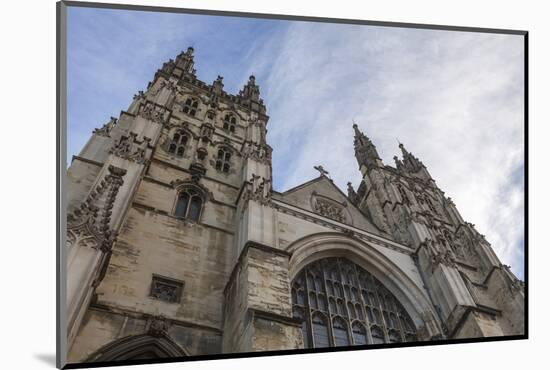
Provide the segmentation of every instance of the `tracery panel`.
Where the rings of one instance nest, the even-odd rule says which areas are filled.
[[[293,316],[302,320],[302,332],[304,336],[304,347],[310,348],[403,342],[416,340],[416,329],[410,317],[394,295],[367,271],[347,259],[334,257],[316,261],[307,266],[297,275],[292,284]]]

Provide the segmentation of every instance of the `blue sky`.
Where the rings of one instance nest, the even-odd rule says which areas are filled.
[[[485,234],[504,263],[511,265],[518,277],[523,278],[524,208],[523,59],[523,40],[520,36],[271,20],[258,20],[242,18],[80,8],[68,8],[68,160],[79,152],[93,130],[127,108],[134,94],[145,89],[155,72],[163,63],[191,45],[195,48],[195,61],[198,78],[209,83],[222,74],[226,92],[236,93],[254,73],[270,115],[268,141],[273,147],[274,189],[282,191],[318,176],[313,165],[323,164],[341,190],[349,180],[357,187],[361,179],[353,153],[352,119],[373,140],[384,163],[393,165],[393,155],[399,155],[397,139],[422,160],[440,187],[453,198],[463,216]]]

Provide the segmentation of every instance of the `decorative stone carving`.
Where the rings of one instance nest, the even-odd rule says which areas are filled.
[[[358,195],[355,191],[351,182],[349,182],[347,183],[348,189],[347,187],[348,193],[348,198],[352,204],[357,205],[359,201]]]
[[[201,126],[200,134],[201,140],[206,141],[211,141],[214,132],[214,128],[211,124],[207,123],[206,123]]]
[[[146,102],[145,105],[142,105],[139,112],[139,115],[146,119],[160,124],[164,124],[168,115],[169,111],[165,107],[157,105],[151,102]]]
[[[253,174],[248,184],[246,192],[244,196],[245,200],[252,200],[257,202],[263,205],[269,205],[271,201],[271,180],[263,178],[263,177]]]
[[[398,183],[397,185],[397,189],[399,193],[401,200],[401,201],[403,204],[408,205],[410,204],[410,201],[408,196],[402,184]]]
[[[154,316],[149,319],[148,332],[151,335],[155,337],[160,337],[166,335],[171,325],[171,322],[163,316],[159,315],[160,316]]]
[[[271,164],[272,149],[268,144],[261,145],[257,145],[250,142],[245,142],[241,151],[241,154],[245,160],[249,158],[259,162],[260,163],[268,165]]]
[[[168,90],[172,92],[174,92],[178,91],[178,88],[175,82],[173,81],[162,81],[160,84],[160,89],[155,93],[158,93],[162,88],[166,88]]]
[[[123,177],[126,173],[126,170],[115,167],[111,165],[107,168],[109,172],[89,194],[79,208],[75,210],[67,216],[67,246],[80,245],[99,249],[104,252],[109,252],[116,237],[115,233],[111,230],[110,225],[112,210],[116,196],[120,187],[123,183]]]
[[[146,156],[146,152],[151,140],[150,138],[146,137],[141,141],[137,141],[137,134],[133,132],[130,132],[130,136],[122,136],[119,140],[108,152],[119,157],[125,159],[141,164],[145,163],[147,159]]]
[[[328,200],[319,197],[315,197],[314,204],[314,211],[319,214],[339,222],[346,222],[346,217],[342,206]]]
[[[204,176],[206,172],[206,168],[200,163],[196,162],[191,164],[189,169],[191,173],[192,179],[193,182],[198,183],[203,176]]]
[[[98,128],[94,129],[93,133],[100,136],[110,137],[110,133],[112,129],[116,124],[117,123],[117,119],[115,117],[111,117],[109,122],[105,124],[100,128]]]
[[[434,254],[431,258],[432,266],[432,273],[438,265],[442,264],[449,267],[455,267],[455,264],[451,251],[447,250],[440,252],[439,251]]]

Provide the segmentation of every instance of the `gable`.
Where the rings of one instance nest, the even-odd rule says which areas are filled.
[[[344,193],[329,179],[325,176],[321,176],[282,193],[277,194],[275,198],[281,201],[294,206],[329,218],[381,236],[388,237],[386,233],[380,230],[361,212],[352,204]]]

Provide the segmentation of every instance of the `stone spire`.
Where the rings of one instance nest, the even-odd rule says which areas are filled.
[[[368,168],[382,166],[382,162],[378,154],[375,146],[368,137],[361,132],[358,128],[357,124],[353,123],[353,127],[355,135],[354,138],[354,143],[355,155],[357,160],[360,167],[364,165]]]
[[[403,159],[402,163],[406,170],[410,172],[417,172],[424,167],[425,167],[421,161],[411,153],[407,151],[402,143],[401,144],[400,142],[399,147],[400,148],[402,153]]]
[[[434,182],[434,181],[423,162],[411,153],[407,151],[402,143],[399,143],[399,147],[401,150],[403,158],[404,159],[400,160],[396,157],[394,157],[397,169],[401,172],[405,172],[416,177],[422,178],[428,181]]]

